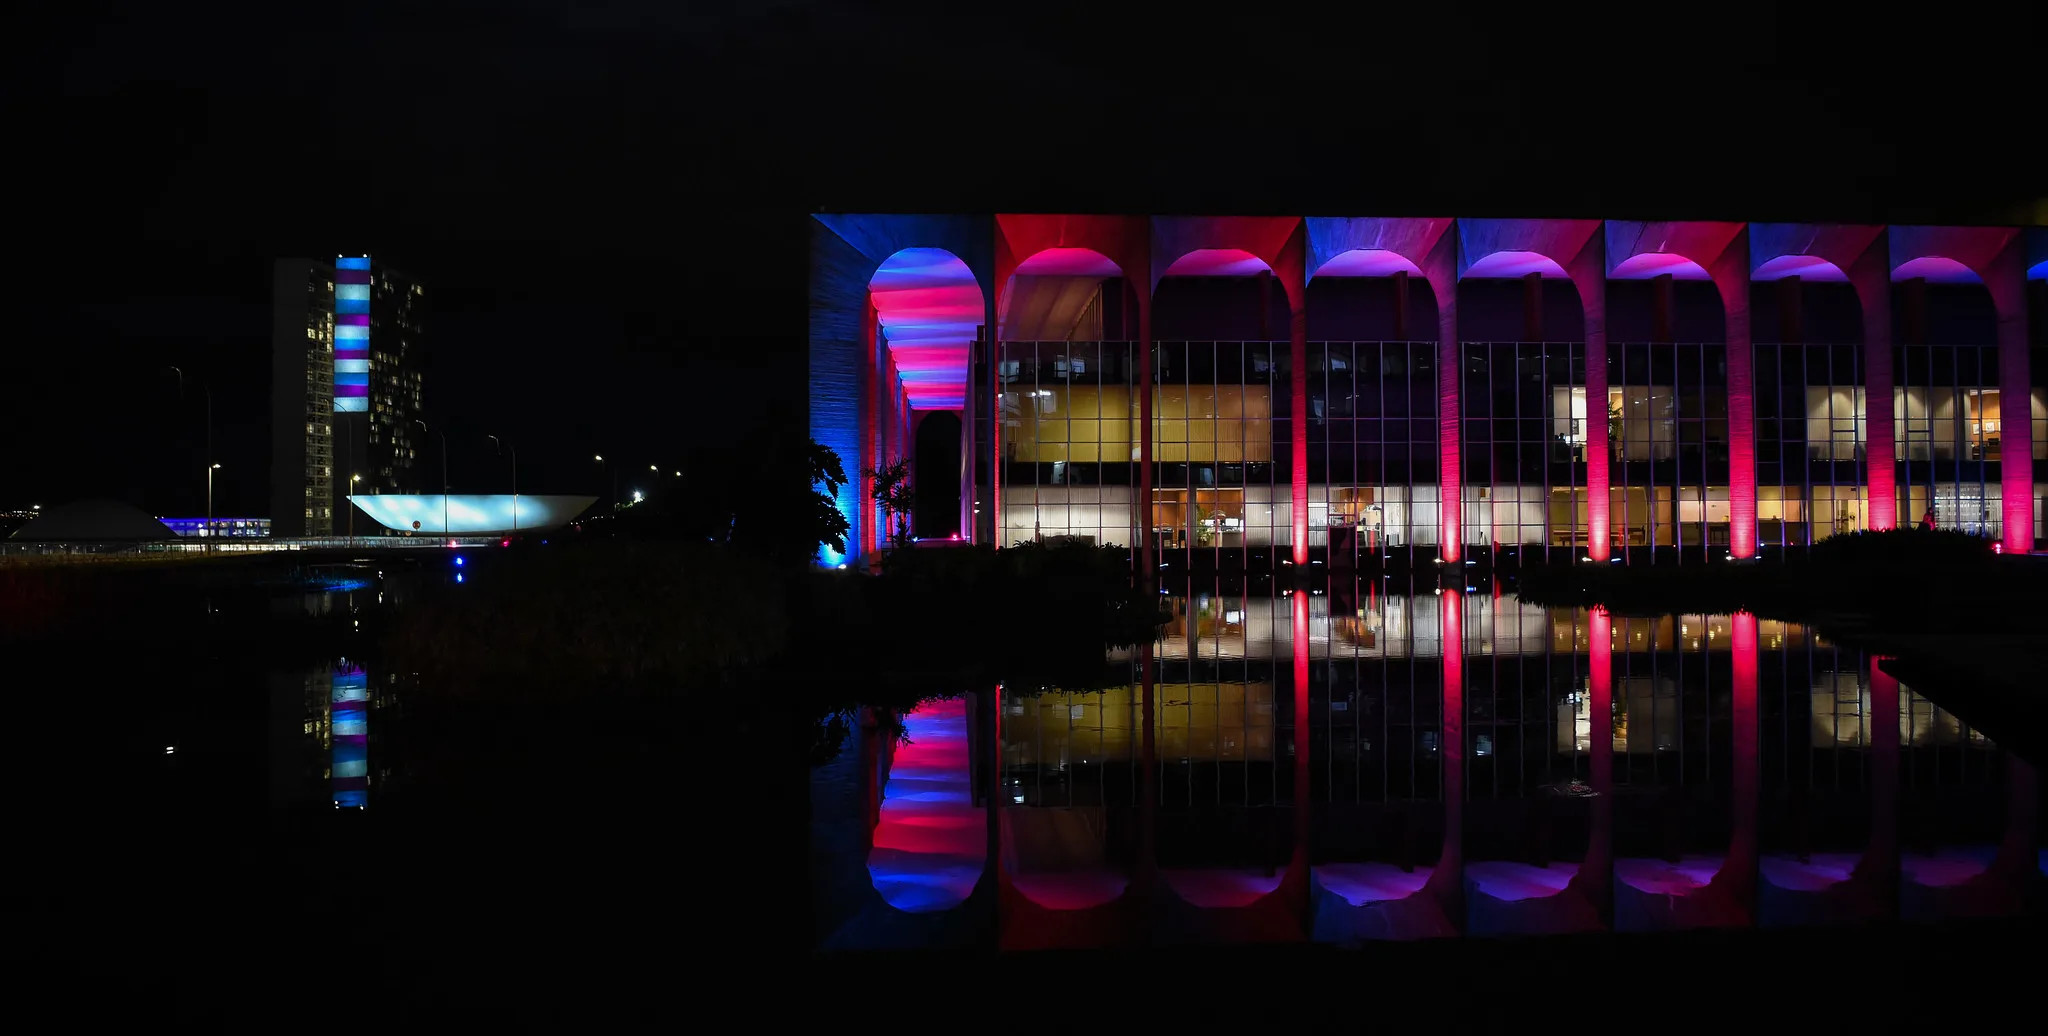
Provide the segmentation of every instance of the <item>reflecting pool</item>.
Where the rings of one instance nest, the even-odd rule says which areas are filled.
[[[2018,913],[2041,891],[2037,772],[1886,671],[1884,655],[1835,645],[1811,628],[1745,614],[1630,617],[1526,604],[1496,586],[1418,590],[1367,577],[1292,587],[1271,582],[1198,586],[1161,595],[1171,616],[1154,642],[1127,653],[1128,683],[1090,692],[1001,688],[994,717],[955,736],[961,702],[928,702],[904,720],[915,747],[921,726],[937,741],[902,781],[870,745],[854,765],[875,767],[881,818],[869,863],[878,895],[906,911],[932,908],[922,895],[897,905],[906,875],[891,808],[916,817],[934,787],[948,788],[944,834],[962,847],[933,854],[930,873],[959,911],[987,914],[974,938],[1007,947],[1270,941],[1361,942],[1386,939],[1775,926]],[[831,944],[857,947],[873,911],[854,911]],[[990,837],[999,851],[967,881],[968,845]]]

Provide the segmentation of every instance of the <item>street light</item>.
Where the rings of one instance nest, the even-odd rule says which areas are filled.
[[[350,546],[353,547],[353,514],[355,509],[353,503],[353,495],[354,483],[358,483],[362,480],[360,474],[352,474],[351,479],[351,489],[348,495],[348,537]]]
[[[213,527],[213,497],[214,471],[220,469],[221,465],[217,463],[211,463],[207,470],[207,519],[205,528],[206,544],[207,549],[211,550],[211,542],[215,534]]]
[[[601,454],[594,456],[594,461],[605,467],[610,475],[611,487],[611,492],[607,502],[610,509],[615,511],[617,507],[617,472],[615,466],[607,462]]]
[[[510,453],[512,466],[512,533],[516,537],[518,529],[517,507],[518,503],[517,482],[517,462],[516,447],[501,442],[496,435],[487,436],[494,444],[494,449],[501,449]]]
[[[441,458],[443,462],[444,486],[444,521],[443,534],[450,534],[449,523],[448,504],[449,484],[447,472],[447,448],[445,431],[437,433],[441,436],[442,445]],[[415,419],[415,423],[419,424],[423,431],[431,430],[425,420]]]

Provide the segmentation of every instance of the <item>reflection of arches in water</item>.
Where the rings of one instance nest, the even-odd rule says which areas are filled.
[[[986,815],[972,801],[966,702],[961,699],[924,703],[902,720],[910,742],[896,748],[867,865],[875,888],[890,905],[910,913],[949,909],[967,900],[983,872],[986,844]]]

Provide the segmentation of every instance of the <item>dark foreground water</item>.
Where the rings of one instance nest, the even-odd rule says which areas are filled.
[[[1531,983],[1637,958],[1774,960],[1846,974],[1866,951],[1961,969],[1971,947],[2030,938],[2041,879],[2038,776],[1922,693],[1889,677],[1880,654],[1835,646],[1814,630],[1741,616],[1618,617],[1528,606],[1486,587],[1438,592],[1352,579],[1293,593],[1261,583],[1163,595],[1175,615],[1156,644],[1115,656],[1130,681],[1105,690],[983,689],[911,713],[907,745],[856,728],[830,762],[806,775],[798,747],[739,702],[608,720],[447,699],[378,656],[376,628],[423,574],[360,572],[318,590],[265,590],[195,603],[205,617],[184,647],[123,651],[121,638],[12,661],[19,704],[12,757],[18,875],[8,886],[8,960],[57,990],[140,990],[134,1003],[233,1006],[354,989],[369,1002],[560,1002],[593,987],[656,1000],[681,959],[718,954],[704,975],[776,954],[843,978],[868,965],[812,951],[888,948],[936,955],[891,959],[940,974],[995,948],[1106,955],[1044,958],[1052,968],[1182,969],[1175,947],[1238,947],[1259,957],[1200,957],[1254,974],[1347,972],[1325,949],[1424,984],[1442,967],[1527,969]]]
[[[1395,593],[1369,579],[1325,582],[1301,593],[1254,584],[1167,595],[1174,617],[1157,643],[1130,656],[1128,685],[1090,693],[1018,687],[925,706],[906,718],[907,745],[869,734],[817,782],[819,802],[872,802],[864,888],[852,872],[844,827],[820,831],[838,847],[821,884],[827,948],[1001,945],[1014,948],[1288,942],[1357,946],[1378,940],[1826,925],[2024,915],[2041,900],[2037,772],[1889,674],[1882,654],[1838,647],[1813,629],[1740,614],[1635,618],[1527,605],[1491,586]]]

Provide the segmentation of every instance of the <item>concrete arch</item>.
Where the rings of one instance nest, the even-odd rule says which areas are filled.
[[[879,264],[869,283],[869,294],[880,333],[894,361],[903,392],[913,410],[960,410],[965,402],[969,349],[986,313],[985,292],[966,263],[945,248],[909,247],[891,254]]]
[[[1604,241],[1599,220],[1460,219],[1458,223],[1457,277],[1521,277],[1535,274],[1569,279],[1578,291],[1584,317],[1588,398],[1606,398],[1606,361]],[[1445,536],[1463,544],[1463,487],[1457,405],[1459,391],[1457,353],[1449,351],[1441,362],[1446,386],[1444,398],[1452,420],[1444,424],[1442,492],[1446,514]],[[1588,554],[1596,561],[1606,561],[1610,548],[1608,430],[1602,421],[1587,422]]]
[[[1712,280],[1722,301],[1729,390],[1728,398],[1730,553],[1737,558],[1758,556],[1755,469],[1754,383],[1749,314],[1750,252],[1746,224],[1725,222],[1634,222],[1610,221],[1605,224],[1607,276],[1613,279],[1651,278],[1668,273],[1679,279]]]
[[[994,221],[994,280],[997,311],[1008,304],[1008,294],[1019,266],[1044,252],[1084,249],[1109,260],[1132,285],[1137,319],[1137,341],[1140,357],[1140,383],[1151,382],[1151,284],[1150,271],[1151,218],[1140,216],[1039,214],[998,214]],[[1151,400],[1141,393],[1140,472],[1138,500],[1149,499],[1151,474]],[[1149,577],[1153,569],[1150,536],[1140,538],[1136,553],[1139,569]],[[992,520],[1001,520],[1001,483],[998,477],[992,489]],[[1000,422],[994,434],[996,456],[1000,456]],[[990,457],[991,472],[995,469],[995,456]],[[986,392],[993,394],[994,386],[986,386]]]
[[[1298,415],[1307,412],[1305,280],[1307,265],[1305,221],[1299,217],[1162,217],[1152,220],[1150,286],[1155,292],[1160,279],[1192,252],[1234,253],[1196,261],[1198,268],[1206,262],[1240,262],[1252,257],[1265,265],[1280,283],[1290,305],[1290,383],[1291,413]],[[1292,469],[1290,473],[1291,564],[1303,569],[1308,563],[1308,474],[1306,423],[1298,419],[1290,422]],[[1149,450],[1145,459],[1147,479],[1140,499],[1151,500]],[[1147,411],[1142,417],[1149,432],[1152,420],[1147,393]]]
[[[1458,349],[1456,288],[1461,237],[1452,218],[1310,217],[1303,221],[1307,250],[1307,276],[1324,269],[1344,253],[1360,250],[1391,252],[1421,272],[1428,282],[1437,302],[1438,432],[1439,460],[1438,499],[1439,560],[1448,565],[1462,560],[1459,508],[1450,503],[1461,498],[1457,361]]]
[[[1893,280],[1929,273],[1951,278],[1960,277],[1959,267],[1976,277],[1988,291],[1995,311],[2003,453],[2020,461],[2000,464],[2002,545],[2006,551],[2025,553],[2033,548],[2034,510],[2032,447],[2031,379],[2026,300],[2027,244],[2018,228],[1895,226],[1888,229],[1890,271]]]
[[[1100,337],[1106,340],[1124,340],[1133,330],[1144,336],[1149,308],[1141,286],[1133,282],[1125,267],[1106,253],[1088,245],[1065,243],[1065,235],[1045,235],[1041,226],[1025,226],[1021,248],[1037,248],[1029,252],[1014,251],[1006,245],[999,246],[999,268],[1008,271],[997,287],[996,325],[991,340],[1000,360],[1001,342],[1087,340],[1093,336],[1073,334],[1075,324],[1092,310],[1100,317],[1106,307],[1106,298],[1099,298],[1104,281],[1119,277],[1134,289],[1131,297],[1119,301],[1134,302],[1124,314],[1125,325],[1113,336],[1105,328]],[[998,409],[992,416],[990,470],[996,474],[990,492],[993,511],[990,542],[1001,548],[1008,540],[1010,512],[1003,506],[1007,488],[999,474],[1005,449],[1005,414],[1000,410],[1003,391],[999,373],[996,384],[980,387]],[[1080,238],[1113,247],[1115,242],[1098,233]]]
[[[811,222],[809,317],[810,436],[839,456],[851,477],[834,501],[851,526],[844,550],[822,547],[817,560],[826,565],[841,565],[873,549],[876,541],[872,486],[853,473],[871,467],[907,432],[909,408],[886,398],[891,356],[883,347],[870,288],[888,258],[909,249],[939,249],[963,262],[984,297],[982,324],[992,323],[994,250],[987,217],[859,214],[818,214]],[[967,421],[972,422],[972,395],[965,398]]]
[[[1788,277],[1853,285],[1862,312],[1864,389],[1867,398],[1891,400],[1895,385],[1891,329],[1889,245],[1885,227],[1837,224],[1751,224],[1749,228],[1749,269],[1752,282],[1778,281]],[[1866,464],[1869,527],[1882,531],[1897,527],[1896,474],[1891,464]],[[1895,418],[1889,405],[1867,409],[1866,456],[1891,457],[1895,448]]]

